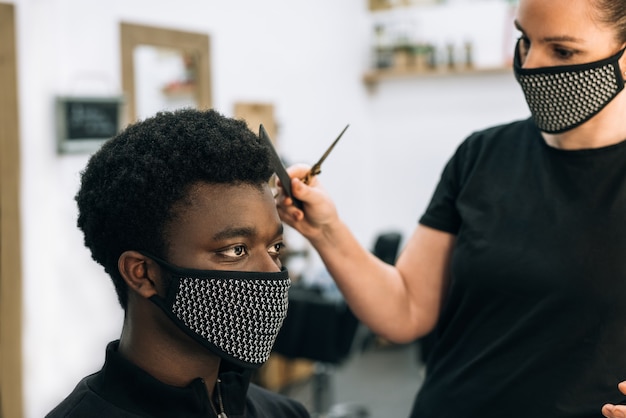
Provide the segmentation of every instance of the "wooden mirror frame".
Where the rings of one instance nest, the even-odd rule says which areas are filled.
[[[14,6],[10,4],[0,4],[0,92],[0,168],[0,418],[21,418],[23,414],[23,404],[22,383],[23,379],[22,358],[22,288],[20,212],[20,174],[19,129],[15,24],[15,13]]]
[[[122,83],[125,99],[127,122],[136,121],[137,113],[135,91],[135,66],[133,55],[135,47],[143,45],[176,49],[191,54],[197,58],[197,86],[196,99],[197,107],[205,109],[212,106],[211,80],[209,62],[210,43],[208,35],[196,33],[132,24],[121,22],[121,49]]]

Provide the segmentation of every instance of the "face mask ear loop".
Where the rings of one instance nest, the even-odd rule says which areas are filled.
[[[621,71],[622,74],[624,79],[626,80],[626,61],[624,53],[626,52],[626,43],[624,43],[621,48],[622,53],[622,57],[621,55],[620,58],[617,63],[619,69],[622,70],[623,67],[624,69],[625,70]],[[623,62],[619,62],[622,61],[623,59]]]

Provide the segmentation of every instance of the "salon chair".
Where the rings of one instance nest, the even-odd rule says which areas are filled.
[[[334,403],[333,375],[336,368],[346,361],[352,353],[366,349],[367,345],[366,341],[377,337],[372,332],[359,322],[330,280],[334,288],[330,292],[328,287],[307,285],[297,282],[290,288],[288,313],[274,346],[274,352],[288,358],[302,358],[314,361],[314,370],[312,378],[313,401],[311,414],[315,418],[369,418],[369,412],[364,406],[350,403]],[[372,253],[382,260],[390,264],[394,264],[398,253],[402,235],[394,230],[379,234],[376,238]]]
[[[395,262],[399,253],[400,244],[402,239],[402,234],[395,231],[390,231],[379,234],[376,239],[372,253],[386,263],[393,265]]]
[[[314,361],[314,370],[311,378],[312,392],[312,418],[365,418],[369,416],[366,408],[353,404],[334,404],[333,376],[335,369],[349,357],[354,344],[354,339],[360,324],[343,299],[329,296],[322,289],[296,283],[290,288],[288,313],[274,345],[274,352],[291,359],[306,359]]]
[[[374,246],[373,253],[379,258],[389,264],[395,264],[395,262],[399,253],[399,247],[402,237],[401,233],[395,232],[386,232],[378,236]],[[417,352],[417,360],[421,363],[426,363],[435,339],[435,332],[430,333],[418,339],[417,342],[421,348]],[[366,339],[366,345],[371,343],[371,339],[376,337],[370,335],[370,337]]]
[[[402,239],[402,233],[395,231],[387,231],[381,233],[376,237],[372,251],[374,255],[383,261],[388,264],[394,265],[398,256]],[[363,352],[379,341],[379,337],[368,329],[365,329],[359,342],[362,346],[360,348]]]

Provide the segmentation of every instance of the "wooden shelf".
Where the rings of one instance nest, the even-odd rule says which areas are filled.
[[[195,83],[191,82],[173,82],[168,84],[162,88],[162,93],[168,96],[195,96],[197,87]]]
[[[430,77],[447,76],[454,76],[478,74],[502,74],[512,72],[511,67],[504,66],[500,67],[459,68],[459,69],[440,68],[431,70],[417,70],[409,68],[391,68],[372,70],[365,73],[363,77],[363,82],[369,86],[374,86],[381,81],[393,79],[404,79]]]

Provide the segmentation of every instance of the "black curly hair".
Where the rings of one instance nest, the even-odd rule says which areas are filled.
[[[127,287],[118,270],[118,258],[126,250],[144,250],[159,255],[166,255],[167,249],[166,228],[175,216],[173,207],[185,198],[191,186],[200,182],[228,184],[251,184],[259,187],[268,182],[272,174],[268,150],[242,120],[228,118],[213,110],[183,109],[171,112],[161,112],[152,117],[130,125],[103,145],[89,160],[81,178],[81,186],[75,198],[79,211],[77,225],[83,231],[85,244],[91,251],[93,259],[103,266],[112,279],[121,305],[127,308]]]

